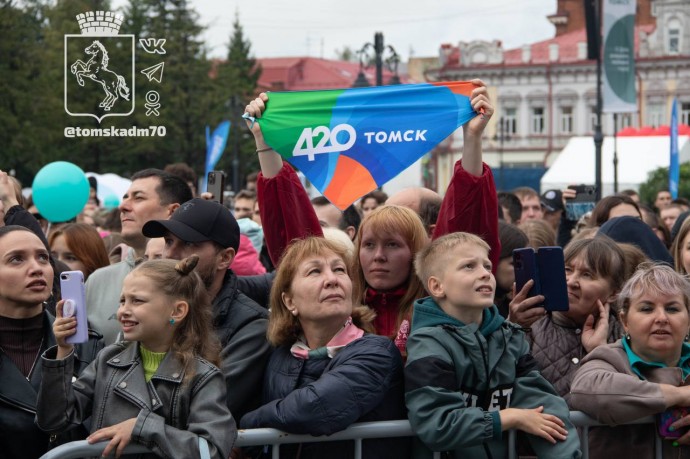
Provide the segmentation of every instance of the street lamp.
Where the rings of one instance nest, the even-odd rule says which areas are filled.
[[[374,43],[368,42],[357,52],[359,59],[360,69],[356,80],[352,87],[366,87],[371,85],[364,74],[364,69],[370,67],[371,57],[368,52],[373,48],[376,73],[376,86],[383,86],[383,65],[394,74],[387,84],[400,84],[400,79],[398,75],[398,69],[400,58],[396,51],[391,45],[385,46],[383,34],[378,31],[375,35]],[[388,52],[388,56],[384,59],[384,52]]]

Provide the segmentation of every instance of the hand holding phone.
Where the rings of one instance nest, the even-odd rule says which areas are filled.
[[[544,300],[544,308],[549,311],[568,311],[567,287],[565,277],[565,265],[562,247],[539,247],[536,252],[531,248],[521,248],[513,251],[513,257],[516,287],[516,291],[520,291],[530,279],[534,281],[533,287],[529,291],[528,298],[543,294]]]
[[[218,202],[222,204],[224,196],[223,194],[225,187],[225,179],[226,177],[224,171],[209,171],[207,178],[207,192],[212,194],[211,200]]]
[[[540,294],[541,290],[537,268],[536,253],[531,247],[526,248],[516,249],[513,252],[513,265],[515,277],[515,282],[513,298],[509,306],[509,320],[524,327],[529,327],[535,322],[545,315],[546,311],[543,307],[544,297]]]
[[[566,219],[573,221],[577,221],[584,215],[595,207],[596,201],[596,186],[592,185],[572,185],[568,187],[569,190],[573,190],[576,195],[572,198],[565,198]]]
[[[659,435],[663,438],[679,438],[687,432],[688,428],[682,428],[671,431],[669,429],[672,424],[678,420],[690,414],[690,408],[675,406],[669,408],[658,415],[658,427]]]
[[[60,274],[61,297],[64,301],[62,309],[62,313],[63,317],[75,317],[77,322],[76,327],[76,332],[72,335],[66,338],[65,342],[70,344],[85,343],[88,339],[88,326],[85,297],[84,277],[81,271],[67,271]]]

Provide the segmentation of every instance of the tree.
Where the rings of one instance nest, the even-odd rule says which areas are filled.
[[[640,197],[642,202],[652,206],[656,198],[656,195],[659,190],[669,190],[669,168],[665,167],[661,167],[649,173],[647,181],[641,184],[639,191]],[[680,164],[679,188],[677,196],[682,197],[690,198],[690,162]]]
[[[217,64],[216,92],[218,96],[217,101],[223,101],[217,104],[215,112],[218,117],[216,124],[223,119],[229,119],[232,123],[228,141],[228,147],[232,153],[221,158],[219,165],[222,169],[234,172],[236,165],[239,179],[239,188],[243,187],[243,179],[246,174],[259,169],[253,138],[246,128],[241,116],[244,107],[249,100],[254,97],[261,73],[261,67],[251,55],[251,43],[244,35],[243,29],[239,21],[239,15],[236,13],[229,45],[227,61]],[[236,150],[238,157],[233,159]]]
[[[15,170],[18,178],[27,186],[31,184],[33,176],[46,163],[60,159],[73,162],[84,169],[92,155],[85,153],[95,142],[91,139],[65,139],[64,127],[75,123],[64,111],[64,34],[79,34],[76,15],[85,11],[109,9],[109,1],[90,0],[56,1],[32,0],[23,3],[22,9],[8,4],[0,9],[0,27],[3,32],[0,59],[0,93],[4,102],[0,105],[0,143],[3,147],[0,158],[3,168]]]
[[[127,151],[130,165],[153,164],[159,167],[172,162],[185,161],[199,172],[204,166],[204,130],[207,114],[211,108],[212,94],[212,83],[209,75],[210,65],[203,42],[200,37],[203,30],[196,12],[186,0],[131,0],[125,12],[127,20],[124,29],[140,38],[165,39],[165,55],[147,53],[138,48],[136,56],[137,80],[137,106],[142,108],[136,110],[134,118],[136,126],[165,125],[167,136],[127,139]],[[160,98],[159,116],[145,114],[146,95],[150,91],[156,91]],[[150,81],[140,71],[164,62],[163,78],[161,82]],[[115,168],[120,160],[115,158],[115,163],[107,165]]]
[[[357,53],[349,46],[345,46],[341,49],[335,49],[336,59],[349,62],[356,62],[358,59]]]

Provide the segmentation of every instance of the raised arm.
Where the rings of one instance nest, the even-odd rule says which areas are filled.
[[[480,114],[463,126],[463,165],[465,170],[470,174],[479,177],[483,175],[482,143],[482,135],[490,119],[494,112],[494,108],[489,99],[487,89],[483,81],[479,79],[473,79],[472,83],[478,85],[472,92],[470,102],[475,112]]]
[[[494,113],[494,109],[489,99],[486,87],[481,80],[476,79],[471,81],[479,86],[472,91],[471,102],[474,111],[482,112],[463,126],[464,137],[463,156],[455,165],[454,173],[443,200],[432,239],[449,233],[461,231],[475,234],[483,238],[491,247],[490,257],[494,272],[498,265],[500,253],[500,243],[498,235],[498,202],[494,179],[490,167],[482,162],[482,135],[489,120]]]
[[[275,177],[280,171],[283,166],[283,162],[281,156],[270,147],[265,141],[260,125],[259,120],[266,108],[266,104],[268,101],[268,95],[262,92],[258,97],[250,102],[245,109],[245,113],[255,119],[255,121],[248,120],[247,124],[255,139],[262,174],[264,178],[269,179]]]
[[[268,95],[262,92],[259,97],[250,102],[245,109],[245,113],[254,118],[254,122],[248,120],[247,124],[255,138],[261,169],[257,182],[257,187],[259,206],[266,243],[273,264],[277,266],[279,260],[288,244],[294,239],[310,236],[322,236],[323,232],[312,206],[310,200],[297,175],[289,164],[283,162],[282,157],[266,143],[260,125],[260,120],[268,102]]]

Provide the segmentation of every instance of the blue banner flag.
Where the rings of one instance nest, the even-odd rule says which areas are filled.
[[[203,189],[206,189],[208,173],[213,170],[223,153],[226,145],[230,126],[230,121],[227,120],[220,123],[214,131],[212,137],[210,134],[210,127],[206,125],[206,146],[207,150],[206,155],[204,181],[204,185]]]
[[[678,189],[680,172],[679,167],[678,131],[677,100],[675,97],[672,106],[670,132],[670,156],[669,179],[669,190],[674,200],[678,197]]]

